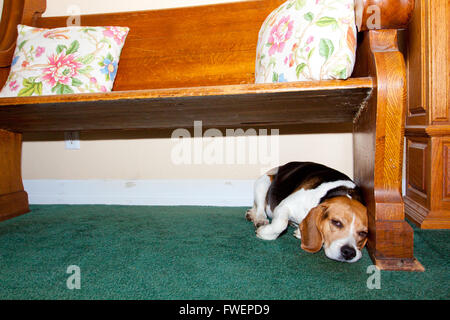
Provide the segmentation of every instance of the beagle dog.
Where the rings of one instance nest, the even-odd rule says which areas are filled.
[[[351,179],[342,173],[320,164],[308,162],[291,162],[271,170],[256,180],[254,187],[254,206],[246,212],[246,218],[255,225],[257,237],[266,240],[275,240],[287,227],[289,223],[296,227],[294,236],[301,240],[301,248],[308,252],[314,253],[319,251],[323,245],[326,256],[334,260],[345,262],[357,262],[362,256],[361,250],[367,242],[368,230],[367,208],[362,204],[362,199],[359,189]],[[270,224],[267,218],[271,218]]]

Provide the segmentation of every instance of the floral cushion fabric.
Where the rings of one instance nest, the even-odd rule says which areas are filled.
[[[356,29],[354,5],[354,0],[289,0],[284,3],[267,17],[260,31],[257,49],[256,68],[256,83],[266,83],[292,81],[322,80],[329,79],[345,79],[351,76],[355,62],[356,48]]]
[[[10,74],[5,85],[0,93],[0,97],[33,96],[76,93],[105,92],[111,91],[117,71],[120,54],[129,30],[125,27],[70,27],[51,29],[40,29],[22,25],[18,25],[18,34],[17,43],[11,66]]]

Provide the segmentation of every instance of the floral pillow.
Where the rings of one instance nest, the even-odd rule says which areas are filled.
[[[111,91],[117,71],[121,51],[128,33],[129,29],[125,27],[70,27],[51,29],[40,29],[18,24],[18,33],[17,44],[13,58],[9,75],[6,83],[0,93],[0,97],[34,96],[77,93],[106,92]]]
[[[267,17],[260,31],[257,49],[256,67],[255,78],[257,83],[270,83],[292,81],[300,81],[334,79],[345,79],[351,76],[354,67],[356,51],[356,30],[354,0],[289,0],[284,3]]]

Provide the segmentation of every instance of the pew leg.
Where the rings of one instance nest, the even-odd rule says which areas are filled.
[[[8,132],[10,131],[0,130],[0,221],[6,220],[28,212],[29,212],[28,196],[23,187],[21,172],[21,161],[22,135],[18,133]]]
[[[374,264],[382,270],[403,271],[424,271],[423,267],[414,257],[413,229],[405,220],[403,199],[400,192],[401,184],[401,176],[396,174],[391,177],[398,177],[394,186],[389,186],[389,181],[380,184],[383,175],[395,167],[391,164],[385,163],[375,148],[376,140],[374,133],[375,121],[371,121],[374,109],[363,112],[355,125],[354,140],[354,168],[355,182],[362,187],[369,217],[369,239],[367,247],[370,256]],[[392,147],[401,150],[403,145],[401,137],[397,137],[397,145]],[[401,170],[401,166],[397,165],[395,171]],[[391,183],[396,181],[391,179]]]
[[[423,267],[413,256],[413,228],[405,221],[404,206],[402,194],[402,175],[404,140],[406,100],[406,75],[404,58],[397,46],[397,30],[374,30],[366,33],[359,52],[360,62],[366,64],[357,66],[359,72],[363,70],[375,79],[376,85],[370,98],[357,115],[354,121],[354,168],[355,182],[362,188],[369,215],[369,232],[368,251],[374,263],[382,270],[393,270],[424,271]]]

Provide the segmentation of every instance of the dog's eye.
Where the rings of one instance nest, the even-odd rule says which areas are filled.
[[[340,221],[333,219],[332,218],[331,222],[334,226],[338,228],[342,228],[343,226],[343,225]]]
[[[369,234],[365,231],[362,231],[358,232],[358,235],[363,238],[367,237],[368,235]]]

